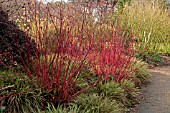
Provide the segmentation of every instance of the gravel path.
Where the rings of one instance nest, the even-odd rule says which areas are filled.
[[[170,113],[170,66],[163,66],[161,67],[157,67],[153,69],[150,70],[150,72],[152,76],[150,82],[147,86],[142,89],[143,97],[144,97],[143,101],[139,105],[138,110],[134,113]]]

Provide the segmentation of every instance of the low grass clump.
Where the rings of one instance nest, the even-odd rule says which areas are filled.
[[[8,113],[34,113],[38,111],[38,109],[43,107],[43,99],[41,96],[41,92],[37,89],[36,89],[31,85],[30,85],[28,77],[27,78],[24,74],[18,76],[17,74],[10,70],[5,70],[7,71],[2,70],[4,71],[0,71],[0,105],[1,111],[4,107],[3,112]]]
[[[117,113],[128,112],[131,107],[132,107],[139,102],[140,99],[138,97],[140,93],[138,88],[136,87],[134,82],[130,80],[125,80],[124,82],[120,83],[119,83],[112,81],[106,83],[102,83],[96,87],[91,89],[84,93],[83,93],[76,97],[70,103],[63,106],[64,105],[59,105],[58,108],[56,108],[50,105],[46,111],[42,111],[45,113],[62,113],[67,113],[65,112],[72,113],[70,112],[79,113]]]
[[[147,68],[144,64],[140,69],[135,71],[136,75],[135,73],[132,77],[134,78],[129,78],[129,80],[126,79],[120,83],[113,80],[105,81],[104,79],[96,86],[87,90],[87,91],[78,95],[68,103],[62,104],[58,104],[55,108],[52,103],[45,103],[47,102],[51,102],[45,98],[44,99],[45,96],[41,90],[36,88],[27,81],[31,81],[24,74],[19,76],[12,71],[17,69],[2,71],[1,71],[0,75],[1,87],[1,94],[0,92],[1,100],[1,109],[4,108],[4,112],[10,113],[11,112],[16,113],[20,112],[23,113],[27,113],[28,111],[32,113],[36,112],[43,113],[81,113],[79,112],[85,113],[89,112],[90,113],[120,113],[129,111],[129,109],[139,102],[138,95],[139,97],[139,84],[146,83],[148,75],[149,75],[147,72]],[[85,74],[93,74],[89,72],[91,71],[84,71],[83,73],[84,77],[80,78],[82,79],[79,84],[78,88],[85,87],[92,83],[97,79],[98,79],[98,76],[94,76],[91,78]],[[46,96],[50,95],[47,91]],[[143,62],[138,62],[138,66],[141,63]]]

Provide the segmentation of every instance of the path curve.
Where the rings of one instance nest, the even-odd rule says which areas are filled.
[[[150,83],[145,87],[142,90],[143,96],[144,98],[143,100],[140,105],[139,103],[138,110],[137,109],[136,113],[170,113],[170,66],[160,66],[162,67],[157,67],[153,69],[150,69],[151,77]]]

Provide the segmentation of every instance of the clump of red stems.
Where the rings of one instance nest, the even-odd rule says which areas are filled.
[[[87,90],[91,87],[96,85],[103,77],[105,81],[112,79],[118,82],[122,81],[127,78],[127,77],[136,70],[129,68],[135,63],[130,63],[134,53],[133,46],[134,42],[132,36],[128,45],[123,43],[125,40],[123,34],[119,33],[119,27],[114,27],[108,23],[113,10],[109,8],[102,8],[108,5],[101,2],[101,3],[82,4],[78,3],[73,4],[69,3],[63,4],[64,3],[51,4],[49,3],[45,4],[34,2],[26,6],[23,10],[24,14],[24,20],[23,22],[25,26],[21,29],[25,29],[30,37],[36,41],[39,52],[37,52],[36,57],[32,59],[32,61],[23,60],[23,66],[32,83],[36,88],[40,88],[43,92],[47,94],[46,98],[55,105],[58,105],[58,103],[67,103],[76,96],[81,93]],[[80,88],[77,81],[83,76],[82,73],[84,69],[89,70],[95,75],[97,74],[99,79],[90,84],[86,87]],[[90,74],[89,77],[93,77]]]

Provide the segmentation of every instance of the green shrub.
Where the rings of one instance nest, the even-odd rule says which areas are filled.
[[[169,54],[170,42],[170,19],[168,15],[168,11],[160,6],[158,2],[154,1],[155,2],[147,1],[144,2],[140,1],[133,1],[131,5],[127,6],[123,9],[123,11],[119,16],[121,17],[122,23],[132,28],[133,35],[134,34],[136,34],[136,42],[137,40],[136,49],[141,51],[138,52],[144,54],[140,56],[141,58],[148,59],[148,56],[153,53],[156,52],[158,53]]]

